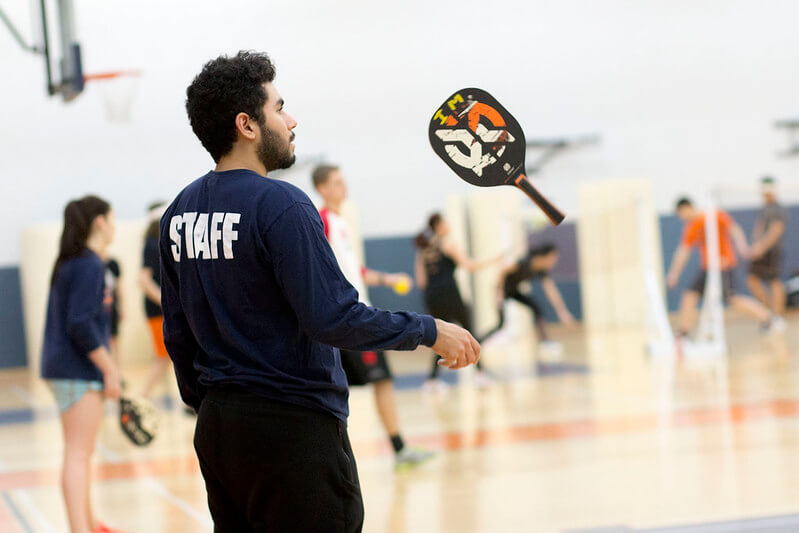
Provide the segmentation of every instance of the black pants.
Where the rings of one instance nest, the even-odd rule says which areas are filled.
[[[463,301],[457,287],[453,287],[446,290],[434,291],[428,291],[425,296],[425,300],[429,313],[434,317],[449,322],[456,323],[474,335],[474,331],[472,327],[471,310]],[[437,363],[440,357],[436,355],[433,359],[432,369],[429,378],[436,379],[441,368]],[[478,360],[477,369],[483,369]],[[480,338],[475,338],[480,342]]]
[[[235,389],[211,389],[203,400],[198,416],[194,442],[206,486],[209,506],[217,533],[268,532],[358,532],[362,529],[364,512],[356,465],[348,437],[345,423],[329,414],[285,403],[275,402]]]
[[[504,299],[512,299],[530,308],[534,315],[534,320],[538,335],[540,340],[549,340],[544,327],[545,322],[543,309],[534,296],[524,294],[517,290],[511,291],[506,291],[504,295]],[[483,338],[484,340],[496,333],[503,328],[505,320],[504,305],[500,305],[498,310],[499,316],[499,321],[498,325],[487,333]]]

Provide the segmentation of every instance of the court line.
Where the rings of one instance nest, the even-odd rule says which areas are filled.
[[[463,449],[541,441],[561,440],[662,430],[665,425],[674,428],[698,427],[722,423],[738,424],[750,421],[773,419],[796,418],[799,413],[799,399],[779,400],[747,405],[734,405],[727,408],[719,407],[703,407],[683,410],[666,415],[655,413],[614,417],[603,419],[587,419],[480,430],[469,432],[454,432],[413,436],[410,440],[416,443],[448,451]],[[199,473],[199,466],[194,455],[180,458],[161,459],[102,464],[97,467],[95,477],[101,480],[142,478]],[[58,470],[37,470],[0,473],[0,490],[56,484],[58,480]],[[367,458],[387,454],[389,449],[384,438],[354,442],[359,458]]]
[[[19,508],[15,504],[8,491],[2,491],[2,498],[19,525],[25,533],[34,533],[34,531]]]
[[[37,404],[33,395],[29,391],[22,387],[17,384],[12,384],[7,387],[12,393],[15,396],[27,404],[31,407],[36,407]]]
[[[213,522],[208,516],[201,513],[187,502],[171,493],[162,483],[151,477],[145,477],[140,481],[151,490],[159,495],[183,511],[189,516],[201,525],[211,528],[213,528]]]
[[[36,506],[27,490],[21,489],[14,490],[14,492],[19,502],[22,503],[29,515],[33,517],[34,520],[39,527],[39,531],[42,531],[46,533],[56,533],[56,531]]]
[[[103,442],[98,441],[97,445],[97,449],[99,453],[102,458],[109,462],[118,463],[123,461],[122,457],[117,453],[112,450],[102,443]]]

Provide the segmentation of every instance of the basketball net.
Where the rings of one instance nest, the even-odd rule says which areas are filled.
[[[130,123],[132,119],[133,104],[136,96],[141,75],[139,71],[118,71],[95,74],[85,76],[85,81],[95,83],[103,100],[106,118],[107,122],[121,124]]]

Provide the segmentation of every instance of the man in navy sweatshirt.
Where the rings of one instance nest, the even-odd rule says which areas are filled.
[[[232,57],[222,56],[207,63],[188,88],[186,105],[192,129],[216,163],[215,169],[188,185],[172,202],[161,220],[160,252],[165,345],[173,362],[183,400],[199,412],[194,442],[205,482],[216,531],[360,531],[363,523],[363,506],[356,467],[347,434],[348,388],[338,348],[357,350],[412,350],[421,345],[431,346],[448,368],[461,368],[478,361],[480,346],[465,329],[411,312],[391,313],[360,304],[357,292],[345,279],[326,240],[320,216],[308,197],[293,185],[266,177],[269,171],[292,166],[296,121],[283,110],[284,103],[273,84],[275,68],[265,54],[241,52]]]

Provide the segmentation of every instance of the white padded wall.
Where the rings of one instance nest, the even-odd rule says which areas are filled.
[[[663,275],[660,231],[654,204],[651,180],[619,179],[587,182],[578,187],[579,217],[577,224],[581,287],[584,321],[590,327],[623,326],[646,326],[648,300],[644,286],[644,254],[648,255],[648,263],[654,271],[656,279],[662,282]]]
[[[527,199],[519,191],[509,187],[476,190],[467,196],[469,230],[472,257],[479,260],[497,257],[502,254],[506,254],[515,260],[526,252],[526,239],[520,206]],[[474,317],[476,332],[481,333],[493,328],[498,322],[496,299],[496,289],[501,263],[496,263],[474,274]],[[532,318],[528,311],[508,313],[508,326],[518,331],[528,331],[532,323]],[[519,330],[514,323],[517,316],[519,320]]]

